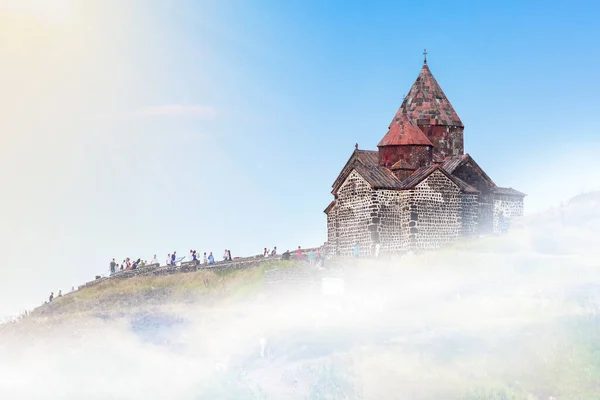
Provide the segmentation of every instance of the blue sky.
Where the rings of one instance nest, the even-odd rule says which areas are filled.
[[[61,0],[63,11],[51,14],[1,8],[3,41],[0,45],[0,104],[7,113],[1,124],[0,176],[5,184],[0,239],[5,244],[0,314],[38,305],[51,291],[66,290],[106,272],[111,258],[139,257],[164,259],[173,249],[182,255],[192,249],[215,252],[218,257],[229,247],[233,256],[253,254],[276,245],[280,250],[321,245],[326,239],[324,207],[331,201],[331,184],[355,147],[374,149],[421,68],[423,49],[427,47],[429,66],[465,125],[465,148],[498,184],[527,192],[526,211],[540,210],[580,192],[599,187],[589,174],[598,170],[594,160],[600,146],[597,121],[600,64],[598,2],[429,2],[279,1],[209,2],[185,1],[89,2],[86,8],[74,1]]]

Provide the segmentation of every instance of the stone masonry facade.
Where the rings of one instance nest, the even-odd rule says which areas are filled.
[[[504,232],[510,225],[510,221],[523,215],[525,194],[511,188],[497,186],[469,154],[464,154],[464,126],[425,62],[419,75],[375,151],[355,149],[333,185],[334,199],[326,209],[328,238],[324,248],[332,256],[352,256],[357,243],[360,256],[372,255],[378,243],[382,252],[401,252],[410,250],[439,248],[461,237],[470,237]]]

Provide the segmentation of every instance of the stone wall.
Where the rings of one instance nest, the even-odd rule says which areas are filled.
[[[431,164],[432,158],[432,147],[424,145],[399,145],[397,146],[382,146],[379,150],[379,163],[387,168],[391,168],[394,164],[400,160],[404,161],[410,165],[417,168]]]
[[[325,244],[325,252],[327,256],[335,256],[336,249],[337,231],[338,226],[337,211],[337,203],[327,212],[327,241]]]
[[[409,191],[377,190],[373,197],[374,199],[372,206],[371,214],[378,223],[376,235],[374,237],[374,244],[379,240],[381,247],[381,251],[397,251],[406,249],[408,245],[409,217],[408,201],[409,195]]]
[[[452,173],[452,174],[480,191],[478,198],[477,234],[488,234],[493,232],[493,220],[494,196],[492,191],[494,184],[485,177],[480,169],[468,162],[467,162]]]
[[[522,198],[510,196],[496,195],[494,197],[493,220],[493,233],[501,233],[501,214],[503,215],[504,223],[504,229],[508,228],[512,220],[523,215],[524,206]]]
[[[329,210],[327,219],[328,235],[327,247],[329,256],[352,256],[354,245],[358,242],[360,256],[374,256],[375,243],[381,243],[381,252],[394,252],[412,249],[437,248],[463,235],[475,235],[479,211],[477,195],[463,195],[455,183],[441,172],[437,171],[432,174],[412,190],[372,190],[368,184],[356,171],[352,171],[337,193],[336,204]]]
[[[82,285],[78,286],[78,291],[112,279],[124,279],[145,276],[158,276],[192,272],[202,270],[218,271],[221,270],[235,270],[251,268],[261,265],[281,261],[281,253],[276,256],[272,257],[254,256],[242,258],[238,258],[231,261],[221,261],[214,264],[196,264],[190,261],[184,262],[174,266],[161,266],[158,264],[152,264],[134,269],[118,271],[115,274],[90,281]],[[311,251],[315,252],[321,248],[307,248],[301,250],[304,261],[308,259],[308,255]],[[290,250],[291,256],[291,260],[297,260],[296,254],[296,250]]]
[[[442,157],[451,156],[456,156],[464,154],[464,128],[459,126],[437,125],[429,125],[427,120],[423,121],[417,121],[417,124],[434,146],[434,153]]]
[[[476,235],[477,231],[477,226],[479,210],[478,201],[478,195],[474,194],[461,194],[461,214],[461,235],[466,237],[470,237]]]
[[[447,177],[443,173],[436,171],[410,191],[409,206],[410,211],[409,222],[409,247],[414,249],[437,248],[459,237],[461,230],[461,196],[459,188]]]
[[[337,195],[335,209],[335,222],[330,222],[335,226],[330,230],[334,233],[334,237],[328,237],[329,246],[333,246],[335,255],[340,256],[351,256],[355,245],[358,241],[360,255],[364,256],[370,254],[370,250],[373,244],[371,233],[373,228],[368,228],[372,223],[371,211],[372,201],[372,190],[370,186],[354,169],[337,191]]]

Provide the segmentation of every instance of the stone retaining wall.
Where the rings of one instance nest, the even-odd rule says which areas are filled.
[[[124,279],[142,276],[158,276],[192,272],[200,270],[222,271],[223,270],[237,270],[251,268],[267,263],[271,263],[282,260],[282,256],[279,254],[272,257],[255,256],[251,257],[233,259],[232,261],[220,261],[213,264],[206,264],[200,263],[196,265],[191,261],[187,261],[175,266],[161,266],[158,264],[152,264],[134,269],[118,271],[114,274],[108,277],[103,277],[91,281],[79,286],[78,290],[94,286],[107,280],[118,279]],[[306,260],[310,251],[316,252],[319,248],[301,249],[303,257]],[[290,252],[291,255],[290,260],[296,260],[296,250]]]

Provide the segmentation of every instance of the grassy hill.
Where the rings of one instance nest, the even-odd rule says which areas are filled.
[[[302,266],[289,261],[236,271],[200,271],[186,274],[107,281],[64,297],[38,310],[20,323],[6,326],[0,331],[0,393],[3,398],[60,398],[113,399],[148,398],[207,399],[526,399],[594,399],[600,391],[600,252],[595,244],[600,236],[598,194],[587,194],[556,210],[524,219],[509,235],[460,242],[439,251],[382,260],[346,260],[329,264],[344,285],[343,293],[325,296],[321,290],[322,277],[314,269],[308,283],[282,282],[271,284],[264,278],[273,267],[291,273]]]

